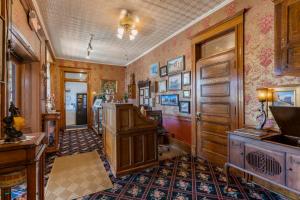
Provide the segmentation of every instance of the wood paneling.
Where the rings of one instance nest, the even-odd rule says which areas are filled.
[[[201,71],[201,77],[202,79],[211,78],[225,77],[228,76],[229,70],[229,62],[221,62],[223,63],[218,63],[211,66],[207,66],[202,68]]]
[[[169,115],[163,115],[163,125],[165,129],[169,132],[169,136],[181,141],[182,142],[188,145],[192,144],[191,143],[191,121],[189,117],[184,117]]]
[[[225,97],[230,96],[230,83],[228,82],[224,82],[226,83],[219,83],[209,84],[201,85],[201,93],[203,97]]]
[[[299,155],[288,153],[286,156],[286,160],[287,178],[287,186],[294,189],[298,191],[300,191],[300,155]]]

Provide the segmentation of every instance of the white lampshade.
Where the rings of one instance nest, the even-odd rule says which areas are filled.
[[[118,34],[122,34],[123,35],[125,31],[126,30],[122,27],[118,27]]]
[[[136,29],[132,29],[131,32],[132,35],[135,36],[139,33],[138,32]]]

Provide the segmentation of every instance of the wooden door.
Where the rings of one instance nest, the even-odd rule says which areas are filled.
[[[300,0],[286,0],[282,1],[276,5],[275,13],[276,17],[276,25],[275,29],[276,39],[275,43],[276,51],[276,59],[275,57],[276,65],[276,70],[277,74],[282,75],[287,75],[300,76]]]
[[[200,155],[212,162],[222,165],[227,161],[227,131],[236,129],[238,123],[237,108],[237,101],[238,97],[237,84],[237,69],[235,65],[235,49],[231,50],[214,55],[207,58],[201,58],[196,65],[196,90],[197,88],[196,97],[197,127],[197,147],[198,155]]]
[[[286,161],[287,176],[286,178],[287,182],[287,186],[298,191],[300,191],[300,155],[291,154],[287,154]]]

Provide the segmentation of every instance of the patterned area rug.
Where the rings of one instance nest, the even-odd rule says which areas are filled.
[[[277,200],[286,198],[263,188],[255,184],[245,182],[244,180],[234,176],[230,177],[231,181],[230,188],[226,190],[225,178],[222,168],[216,167],[204,160],[187,155],[175,157],[176,158],[161,161],[159,167],[145,170],[141,172],[119,178],[113,178],[109,165],[103,155],[102,148],[101,136],[97,135],[91,130],[73,130],[61,133],[61,147],[59,153],[47,157],[47,164],[46,177],[51,170],[54,158],[60,156],[69,155],[97,150],[102,161],[113,184],[113,188],[92,194],[79,198],[84,200],[117,199],[148,199],[153,200],[176,199],[180,200],[199,199],[264,199]]]

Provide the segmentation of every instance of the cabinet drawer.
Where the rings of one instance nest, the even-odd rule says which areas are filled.
[[[230,163],[242,168],[244,168],[244,151],[245,149],[244,142],[243,142],[239,140],[233,139],[231,138],[229,142],[230,142],[229,147],[229,161]]]
[[[282,152],[277,152],[273,150],[269,150],[252,145],[248,144],[245,144],[245,166],[246,170],[248,170],[254,173],[261,175],[261,176],[269,179],[280,184],[285,185],[285,154]]]
[[[287,178],[287,186],[300,192],[300,155],[291,154],[287,154],[286,160]]]

